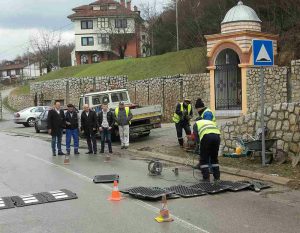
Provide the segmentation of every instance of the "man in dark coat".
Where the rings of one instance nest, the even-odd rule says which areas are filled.
[[[81,130],[83,131],[87,141],[89,151],[85,154],[93,154],[91,153],[97,154],[96,134],[97,130],[97,117],[96,113],[89,108],[89,105],[85,104],[83,107],[84,110],[81,115]]]
[[[74,110],[74,105],[70,104],[67,105],[68,109],[68,110],[65,115],[66,129],[66,146],[67,154],[70,155],[71,143],[71,139],[73,136],[74,148],[74,153],[75,155],[79,155],[80,154],[78,150],[79,146],[79,129],[78,115],[75,109]]]
[[[115,121],[113,112],[110,111],[107,103],[103,103],[102,106],[102,110],[98,115],[98,123],[99,129],[101,136],[101,149],[100,153],[104,153],[105,144],[106,140],[108,144],[109,153],[113,153],[112,152],[111,135]]]
[[[65,155],[62,151],[61,146],[63,131],[63,130],[65,123],[65,117],[64,112],[61,108],[60,106],[60,102],[56,102],[53,109],[49,110],[47,121],[47,124],[48,132],[52,137],[52,144],[51,142],[53,156],[56,156],[56,146],[58,151],[58,155]]]

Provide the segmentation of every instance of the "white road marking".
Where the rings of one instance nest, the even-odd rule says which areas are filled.
[[[93,182],[93,179],[82,174],[74,171],[70,169],[54,163],[48,161],[34,155],[27,153],[26,154],[27,156],[40,161],[49,165],[63,170],[69,173],[79,177],[90,182]],[[175,223],[190,230],[193,230],[197,232],[210,233],[210,232],[199,227],[189,222],[184,220],[177,216],[173,215],[171,215],[175,221]],[[138,200],[134,200],[133,202],[138,205],[155,213],[159,213],[160,209],[156,207],[142,201]],[[100,186],[106,190],[108,191],[112,191],[114,189],[113,188],[105,184],[101,184]]]

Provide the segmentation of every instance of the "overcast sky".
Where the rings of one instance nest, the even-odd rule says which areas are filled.
[[[57,30],[61,31],[63,41],[68,42],[72,42],[74,39],[74,35],[72,23],[67,17],[68,15],[72,14],[72,8],[85,4],[89,4],[96,0],[12,0],[0,0],[0,7],[1,11],[0,18],[0,60],[7,60],[12,59],[26,51],[30,43],[28,43],[30,36],[36,34],[40,29]],[[138,7],[142,4],[152,4],[154,0],[132,0],[132,5],[137,5]],[[163,7],[169,0],[156,0],[158,9],[161,10]]]

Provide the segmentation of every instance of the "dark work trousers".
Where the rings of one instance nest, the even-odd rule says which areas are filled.
[[[209,167],[209,163],[211,163],[213,175],[215,180],[219,180],[220,178],[220,173],[218,159],[218,154],[220,143],[220,135],[216,134],[205,134],[201,141],[200,150],[200,166],[203,177],[203,180],[209,180],[210,178]]]
[[[85,132],[85,134],[88,146],[88,148],[89,152],[93,152],[96,153],[97,151],[96,136],[95,138],[96,134],[96,131],[91,130],[87,132]]]
[[[176,128],[178,141],[180,146],[182,147],[183,145],[184,140],[183,139],[183,130],[185,131],[186,135],[191,135],[191,131],[189,123],[185,121],[186,122],[180,122],[175,124]]]
[[[105,143],[107,140],[109,152],[112,153],[111,135],[111,130],[107,129],[109,128],[103,128],[102,126],[101,137],[101,153],[104,153]]]

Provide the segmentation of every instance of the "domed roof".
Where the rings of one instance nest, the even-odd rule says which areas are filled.
[[[249,21],[253,22],[257,22],[261,23],[262,22],[257,15],[255,11],[251,8],[245,5],[244,5],[242,1],[239,1],[237,5],[230,9],[227,13],[224,19],[221,24],[229,23],[232,22]]]

